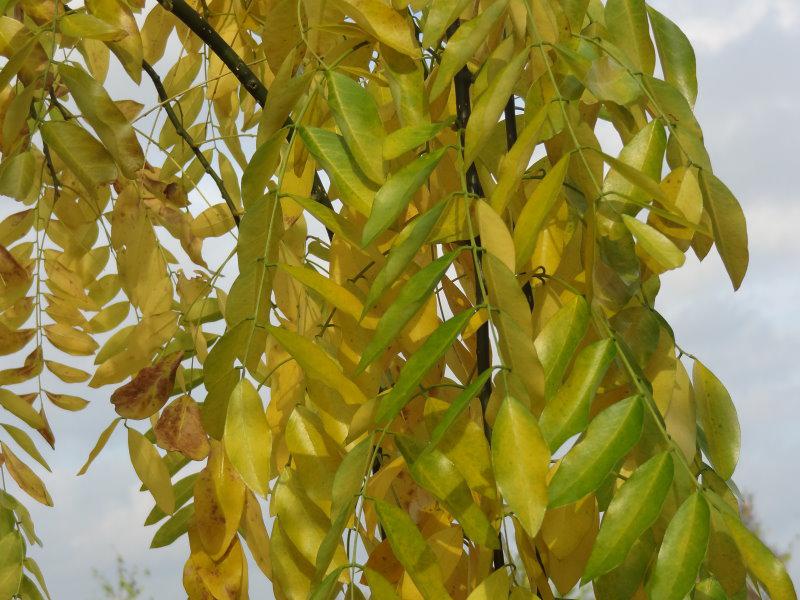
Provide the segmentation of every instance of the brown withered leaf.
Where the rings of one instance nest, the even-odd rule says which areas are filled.
[[[176,399],[164,409],[154,429],[157,444],[162,448],[168,451],[176,451],[193,460],[203,460],[208,456],[210,449],[207,435],[203,428],[199,409],[195,401],[187,394]]]
[[[112,394],[111,399],[117,413],[124,418],[137,419],[146,419],[162,408],[168,399],[173,387],[177,369],[183,357],[183,351],[179,351],[166,356],[154,365],[143,369],[128,383],[119,388]]]

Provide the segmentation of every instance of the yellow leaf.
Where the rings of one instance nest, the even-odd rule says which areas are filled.
[[[266,496],[270,474],[270,461],[271,435],[261,400],[253,385],[243,378],[233,390],[228,403],[223,442],[227,454],[232,464],[246,485],[255,493],[261,496]]]
[[[53,506],[52,500],[48,492],[40,478],[26,465],[16,457],[4,443],[0,442],[0,446],[7,470],[19,487],[34,499],[39,502],[47,506]]]
[[[79,411],[86,407],[89,403],[89,402],[79,397],[71,395],[53,393],[45,390],[46,395],[51,402],[60,408],[71,411]]]
[[[164,513],[171,514],[174,510],[175,499],[170,479],[170,475],[164,462],[156,449],[145,436],[132,428],[128,428],[128,447],[132,464],[137,475],[145,487],[149,489],[157,505]]]
[[[532,537],[538,533],[548,504],[547,477],[549,467],[550,453],[535,418],[525,406],[514,398],[507,396],[500,407],[492,431],[492,460],[499,489],[527,533]]]

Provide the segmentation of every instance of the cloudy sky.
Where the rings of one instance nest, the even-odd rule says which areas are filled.
[[[702,264],[689,260],[684,268],[664,278],[659,307],[674,327],[680,345],[703,360],[727,385],[739,409],[744,446],[736,480],[743,491],[754,496],[756,512],[767,540],[777,549],[794,551],[791,569],[795,580],[800,580],[800,485],[797,462],[800,457],[800,369],[796,367],[800,326],[796,305],[800,295],[800,206],[795,195],[800,159],[795,140],[800,139],[800,79],[795,62],[800,58],[800,3],[796,0],[654,0],[651,4],[678,22],[692,39],[698,54],[700,93],[697,108],[716,171],[741,200],[749,222],[751,269],[740,291],[734,294],[719,260],[714,252]],[[152,504],[146,495],[138,493],[123,434],[119,431],[86,477],[73,476],[103,427],[114,417],[111,406],[100,397],[81,415],[53,414],[52,423],[58,439],[58,453],[48,457],[55,473],[46,480],[58,508],[32,510],[44,548],[33,551],[58,598],[95,600],[99,595],[92,568],[112,577],[116,554],[123,554],[129,563],[151,573],[143,579],[149,597],[165,600],[184,598],[179,576],[187,550],[181,543],[164,550],[148,551],[152,532],[140,526]],[[269,597],[262,586],[254,589],[253,598]]]

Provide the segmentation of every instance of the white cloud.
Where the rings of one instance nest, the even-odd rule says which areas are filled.
[[[800,22],[800,4],[795,0],[705,0],[701,3],[694,0],[658,0],[651,3],[679,24],[698,49],[717,52],[749,35],[758,27],[764,23],[777,27],[785,31],[795,29]]]

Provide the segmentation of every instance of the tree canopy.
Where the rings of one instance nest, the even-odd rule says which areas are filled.
[[[181,578],[189,599],[247,599],[249,579],[267,577],[277,598],[479,599],[555,600],[588,585],[598,600],[740,599],[762,591],[775,600],[797,599],[784,565],[741,521],[741,497],[732,479],[739,458],[740,428],[732,398],[706,364],[683,349],[655,307],[661,275],[716,248],[736,290],[748,266],[747,230],[739,201],[714,172],[693,107],[698,93],[694,51],[678,26],[643,0],[91,0],[0,0],[0,184],[5,218],[0,224],[0,332],[2,421],[2,490],[0,494],[0,598],[38,599],[48,595],[43,574],[27,550],[39,541],[24,502],[54,504],[38,471],[50,468],[37,446],[55,443],[47,411],[81,411],[88,397],[107,399],[110,420],[79,473],[83,475],[107,444],[128,444],[132,471],[155,503],[144,525],[154,527],[154,549],[188,538],[189,552]],[[133,86],[152,100],[142,104],[118,93]]]

